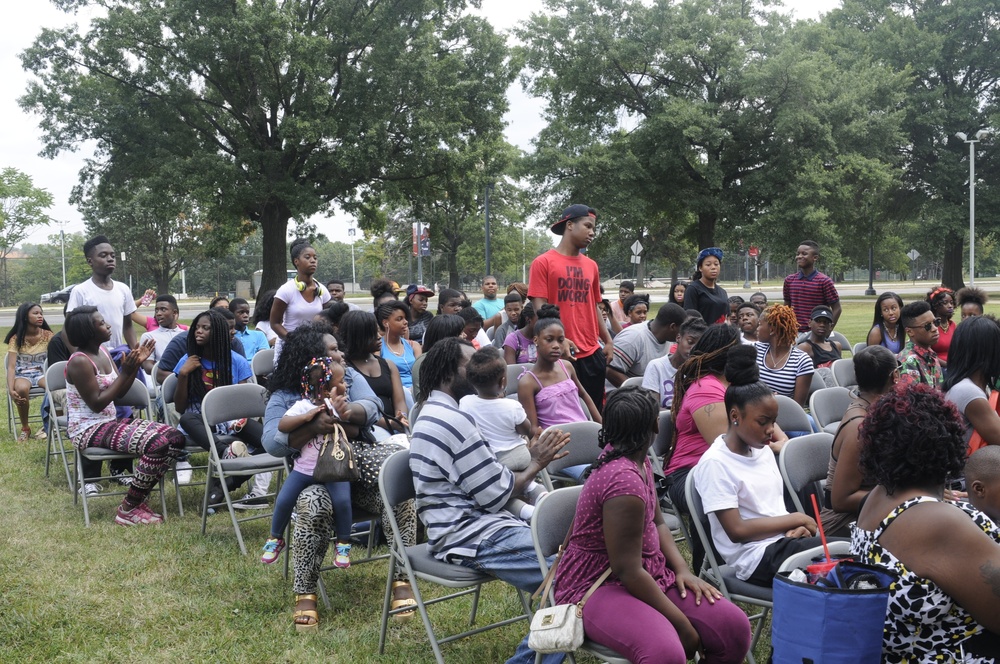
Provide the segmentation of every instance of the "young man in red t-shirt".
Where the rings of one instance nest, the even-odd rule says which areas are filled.
[[[576,204],[567,208],[551,228],[552,232],[563,237],[557,247],[537,257],[531,265],[528,294],[537,313],[543,304],[550,303],[558,306],[567,337],[575,343],[577,350],[575,357],[576,372],[582,385],[599,409],[603,406],[606,367],[613,357],[612,340],[597,306],[601,301],[599,271],[596,263],[580,252],[594,240],[597,212],[586,205]],[[598,340],[604,341],[603,354]]]

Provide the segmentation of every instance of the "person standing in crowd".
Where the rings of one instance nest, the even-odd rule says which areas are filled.
[[[332,302],[337,302],[346,304],[349,310],[356,310],[361,309],[356,304],[345,301],[345,283],[339,279],[332,279],[327,282],[327,289],[330,294]]]
[[[243,349],[243,353],[247,360],[251,360],[256,353],[270,347],[267,337],[262,331],[251,329],[248,325],[250,318],[250,305],[244,298],[234,298],[229,305],[229,311],[234,315],[235,323],[235,338],[239,339]]]
[[[433,313],[428,311],[428,299],[434,295],[434,291],[423,285],[412,284],[407,287],[405,301],[410,310],[410,316],[408,329],[410,341],[422,343],[427,326],[433,318]]]
[[[905,343],[900,324],[900,313],[904,305],[900,296],[892,292],[884,292],[878,298],[875,303],[873,326],[868,335],[867,340],[867,346],[882,345],[893,353],[898,355],[902,350]]]
[[[315,315],[321,312],[324,306],[330,299],[330,295],[314,277],[317,267],[317,254],[307,239],[299,238],[292,243],[290,250],[291,259],[297,273],[292,281],[287,282],[277,289],[269,318],[271,328],[278,337],[275,347],[275,360],[280,354],[284,337],[298,326],[312,321]]]
[[[934,317],[934,323],[939,330],[938,339],[932,346],[932,350],[937,354],[941,367],[947,368],[948,353],[955,330],[956,325],[952,321],[955,308],[955,299],[953,291],[947,287],[941,286],[928,293],[927,299]]]
[[[627,378],[643,376],[649,363],[664,356],[670,343],[676,341],[680,327],[686,317],[684,310],[676,304],[666,303],[660,307],[654,320],[630,326],[617,336],[614,351],[614,357],[607,369],[607,378],[615,387],[619,387]]]
[[[574,342],[577,349],[575,357],[576,373],[582,386],[599,410],[603,405],[606,368],[613,358],[614,346],[609,332],[602,322],[597,305],[601,299],[599,270],[596,263],[582,253],[594,240],[597,217],[597,211],[585,205],[576,204],[566,208],[558,221],[552,225],[551,231],[562,238],[557,247],[542,254],[532,262],[529,283],[529,296],[537,313],[545,303],[558,305],[567,338]],[[599,339],[605,343],[602,354]]]
[[[961,315],[961,320],[971,317],[984,315],[985,311],[985,306],[988,301],[988,294],[981,289],[973,287],[966,287],[959,290],[955,296]]]
[[[715,246],[701,250],[696,261],[696,270],[685,292],[684,308],[697,310],[705,321],[710,324],[727,322],[729,313],[728,293],[716,283],[721,273],[721,261],[724,256],[723,251]]]
[[[904,385],[916,382],[927,384],[939,390],[943,382],[943,374],[941,365],[933,348],[937,343],[940,332],[930,305],[925,299],[908,304],[901,310],[900,323],[907,332],[909,341],[898,356],[900,363],[900,380]]]
[[[633,282],[627,280],[621,282],[619,286],[619,298],[611,304],[611,315],[622,325],[629,323],[629,319],[625,307],[625,301],[634,294],[635,286]]]
[[[785,305],[794,308],[800,334],[809,330],[810,313],[817,305],[825,305],[830,308],[833,314],[833,327],[835,328],[842,312],[839,295],[831,278],[817,270],[815,266],[820,257],[819,246],[815,241],[805,240],[799,245],[796,255],[797,272],[784,278],[783,297]]]

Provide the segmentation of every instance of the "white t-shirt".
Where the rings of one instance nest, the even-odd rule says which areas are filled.
[[[92,278],[79,284],[71,290],[67,308],[67,314],[80,306],[95,306],[105,320],[111,327],[111,338],[104,346],[110,350],[125,344],[123,319],[137,309],[129,287],[125,283],[112,280],[112,290],[105,290],[95,284]]]
[[[293,280],[287,282],[280,287],[275,294],[275,298],[287,303],[282,322],[286,332],[291,332],[301,325],[311,322],[316,315],[322,312],[323,306],[332,297],[324,287],[321,295],[314,297],[313,302],[306,302]],[[284,340],[278,339],[275,345],[275,361],[277,361]]]
[[[516,427],[527,419],[526,413],[522,405],[516,400],[503,398],[493,399],[483,399],[476,395],[469,395],[462,398],[459,404],[459,410],[471,416],[475,421],[483,437],[489,444],[495,453],[508,451],[526,442],[516,431]]]
[[[726,563],[733,567],[739,579],[745,580],[751,576],[759,564],[767,547],[782,538],[780,534],[756,541],[735,543],[728,537],[715,512],[722,510],[736,508],[743,520],[788,515],[784,505],[782,479],[772,451],[767,447],[752,451],[749,458],[732,453],[725,444],[724,435],[720,435],[705,453],[693,470],[695,486],[702,499],[704,511],[708,514],[713,542]]]
[[[674,381],[677,371],[670,360],[672,356],[666,356],[649,362],[643,375],[642,387],[659,393],[660,409],[671,409],[674,392]]]
[[[155,350],[152,358],[155,363],[159,361],[170,342],[173,338],[185,331],[176,326],[173,328],[165,328],[161,326],[155,330],[141,334],[140,344],[144,343],[147,339],[153,339],[155,343]]]
[[[966,409],[971,402],[978,399],[988,399],[989,395],[977,386],[969,378],[965,378],[954,385],[945,395],[946,399],[952,402],[956,407],[962,416],[966,428],[964,436],[967,443],[970,440],[973,432],[971,424],[966,414]]]
[[[643,376],[648,363],[665,355],[669,342],[659,342],[650,330],[649,321],[628,326],[614,338],[613,358],[610,366],[630,377]]]
[[[278,338],[276,333],[272,329],[269,321],[259,321],[254,328],[264,333],[269,343]]]

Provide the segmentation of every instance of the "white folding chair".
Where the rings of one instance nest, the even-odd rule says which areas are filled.
[[[775,395],[779,408],[777,423],[781,430],[787,432],[812,432],[813,430],[809,417],[801,406],[794,400],[789,397],[782,395]]]
[[[252,372],[257,382],[261,382],[261,378],[265,378],[274,371],[274,358],[275,352],[273,348],[267,348],[259,351],[254,354],[251,360],[251,364]]]
[[[857,355],[863,348],[867,347],[867,342],[860,342],[853,345],[852,351],[852,355]]]
[[[828,340],[839,342],[841,345],[842,353],[851,353],[853,356],[853,348],[845,335],[838,331],[835,330],[829,335]]]
[[[389,615],[412,610],[412,605],[390,610],[392,594],[391,587],[397,567],[402,567],[413,592],[417,610],[422,620],[437,663],[444,664],[440,645],[508,624],[526,620],[531,612],[525,594],[518,592],[525,610],[523,614],[442,638],[436,636],[427,611],[428,605],[467,595],[473,596],[469,625],[474,625],[482,586],[498,580],[464,566],[441,561],[434,557],[426,543],[408,547],[404,545],[394,511],[397,505],[415,498],[415,489],[409,465],[409,450],[400,450],[387,459],[379,473],[379,490],[385,506],[392,538],[390,562],[387,577],[380,628],[379,653],[384,654]],[[425,602],[422,596],[418,581],[424,581],[458,591]]]
[[[814,515],[811,505],[803,505],[801,494],[813,484],[818,491],[818,502],[822,504],[823,495],[822,490],[827,477],[831,450],[834,435],[822,432],[791,439],[785,443],[779,455],[779,470],[797,511],[815,516],[818,520],[819,515]]]
[[[644,376],[632,376],[623,381],[619,388],[623,388],[629,386],[641,387],[643,380]]]
[[[506,368],[506,381],[505,396],[516,395],[518,390],[518,382],[521,375],[524,371],[529,370],[533,367],[533,363],[518,363],[516,364],[508,364]]]
[[[842,359],[834,361],[831,367],[835,380],[838,386],[850,389],[857,387],[857,381],[855,372],[853,359]]]
[[[10,434],[14,434],[15,419],[17,418],[16,411],[10,392],[5,390],[7,394],[7,410],[8,430]],[[46,392],[44,387],[30,387],[28,396],[29,400],[44,396]],[[29,405],[29,423],[34,422],[42,423],[43,420],[40,412],[36,415],[32,415]],[[3,379],[6,380],[6,374]],[[6,368],[6,361],[4,365]]]
[[[739,579],[734,569],[720,560],[716,552],[710,532],[710,525],[694,482],[695,473],[691,472],[686,479],[685,490],[687,503],[695,533],[702,543],[705,553],[704,563],[700,575],[714,585],[731,601],[752,605],[761,609],[757,613],[748,616],[751,622],[756,622],[749,651],[745,658],[752,664],[756,664],[753,653],[773,604],[773,595],[772,588],[755,585]]]
[[[176,374],[170,373],[158,388],[160,400],[163,404],[163,411],[165,423],[175,428],[179,426],[179,414],[175,411],[174,400],[178,378]],[[207,454],[206,450],[193,441],[190,436],[186,436],[184,450],[189,456],[195,454]],[[182,496],[175,466],[172,471],[179,516],[184,515]],[[196,466],[192,464],[192,470],[207,470],[208,462]],[[185,486],[197,486],[203,484],[200,482],[191,482]]]
[[[206,483],[202,507],[202,534],[206,534],[208,513],[208,508],[224,505],[229,512],[241,551],[245,556],[247,552],[239,523],[271,517],[273,512],[267,509],[258,514],[237,518],[226,481],[230,477],[241,477],[266,472],[277,472],[277,488],[281,485],[286,467],[285,459],[276,457],[266,453],[246,457],[231,459],[220,458],[215,445],[209,444],[208,479]],[[263,418],[267,401],[267,389],[255,384],[247,383],[217,387],[207,392],[203,398],[201,406],[203,424],[210,440],[216,424],[246,418]],[[208,504],[212,478],[217,478],[224,498],[223,502]],[[266,497],[275,496],[273,492]]]
[[[558,489],[543,496],[536,506],[531,523],[531,532],[543,579],[547,576],[549,569],[548,558],[556,554],[566,537],[567,533],[572,526],[582,486],[572,486]],[[628,664],[628,660],[611,649],[585,638],[584,642],[579,650],[593,655],[610,664]],[[550,601],[554,602],[552,596],[553,592],[550,588]],[[572,653],[568,653],[569,658],[574,661]]]
[[[65,443],[69,442],[68,434],[64,442],[63,437],[66,432],[67,422],[65,412],[57,411],[52,392],[66,391],[65,370],[67,361],[62,361],[53,364],[46,369],[46,385],[45,390],[50,406],[50,425],[47,435],[47,449],[45,471],[45,476],[49,476],[52,457],[59,456],[63,464],[67,483],[71,490],[75,489],[75,473],[71,473],[69,455],[75,455],[75,448],[70,444],[67,450]]]
[[[810,411],[816,422],[816,426],[822,431],[835,434],[842,418],[851,402],[851,391],[844,387],[832,387],[818,390],[810,396]]]
[[[556,425],[550,428],[561,430],[570,434],[570,441],[562,450],[568,452],[567,456],[553,460],[542,473],[542,480],[548,490],[553,490],[553,479],[570,484],[578,484],[582,480],[577,476],[562,473],[566,468],[589,465],[596,461],[603,451],[598,442],[598,434],[603,426],[594,422],[588,421]]]
[[[84,478],[83,459],[102,462],[120,459],[136,459],[142,455],[116,451],[99,447],[89,447],[83,450],[78,450],[76,454],[77,482],[77,487],[85,487],[86,480],[109,480],[112,476],[103,476],[95,478]],[[127,406],[133,408],[133,417],[141,417],[153,421],[148,388],[142,380],[134,380],[128,392],[122,397],[114,401],[115,406],[120,407]],[[119,491],[102,492],[91,495],[85,490],[81,492],[74,487],[74,501],[79,497],[82,502],[86,527],[90,526],[89,509],[89,500],[100,497],[119,496],[127,494],[127,488]],[[166,520],[166,507],[162,476],[158,484],[160,497],[162,517]]]

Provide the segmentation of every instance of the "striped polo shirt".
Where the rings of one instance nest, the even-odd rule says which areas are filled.
[[[800,269],[797,273],[789,275],[785,278],[783,286],[783,300],[794,309],[800,333],[808,331],[811,312],[816,306],[821,305],[831,306],[839,301],[839,295],[831,278],[815,269],[807,276]]]
[[[514,484],[514,474],[499,462],[472,418],[459,410],[457,402],[449,395],[441,391],[434,391],[423,406],[413,426],[410,447],[410,467],[415,486],[417,514],[427,529],[429,547],[436,558],[450,562],[456,557],[475,558],[480,541],[507,527],[526,527],[524,523],[503,508],[511,496]]]

